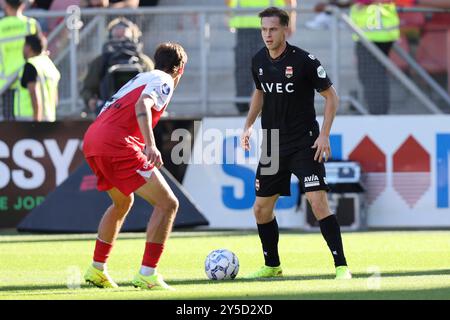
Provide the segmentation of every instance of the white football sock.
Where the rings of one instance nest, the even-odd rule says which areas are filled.
[[[144,266],[142,265],[140,269],[140,274],[144,276],[150,276],[155,274],[156,272],[156,268],[148,267],[149,266]]]
[[[106,270],[106,264],[104,263],[93,261],[92,265],[97,269],[102,271]]]

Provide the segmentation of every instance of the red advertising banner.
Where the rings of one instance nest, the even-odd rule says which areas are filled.
[[[27,214],[31,210],[41,203],[47,194],[60,184],[83,162],[82,143],[83,136],[89,125],[90,121],[66,121],[51,123],[21,122],[0,122],[0,228],[14,228]]]

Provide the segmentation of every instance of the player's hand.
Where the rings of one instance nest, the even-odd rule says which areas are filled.
[[[241,146],[244,150],[249,151],[250,149],[250,137],[252,133],[252,127],[248,127],[250,128],[245,129],[241,136]]]
[[[325,162],[328,161],[328,158],[331,157],[331,151],[329,137],[325,135],[319,134],[318,138],[315,141],[313,146],[312,147],[313,149],[317,148],[316,152],[315,153],[314,160],[319,162],[320,163],[321,163],[323,159]]]
[[[160,168],[163,164],[162,157],[160,151],[155,147],[157,146],[146,146],[145,150],[145,154],[147,157],[148,161],[150,165],[154,165],[156,168]]]

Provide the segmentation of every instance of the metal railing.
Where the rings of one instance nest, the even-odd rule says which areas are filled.
[[[410,93],[414,96],[427,108],[433,113],[437,114],[441,114],[442,112],[431,99],[424,94],[414,82],[403,73],[389,58],[384,55],[382,51],[375,46],[371,41],[367,40],[364,35],[361,29],[358,28],[351,20],[349,16],[345,14],[341,14],[341,17],[345,23],[351,27],[353,31],[359,36],[359,40],[374,57],[398,80],[408,89]]]
[[[238,13],[256,14],[263,8],[241,8],[232,10],[223,6],[202,7],[198,6],[159,6],[136,9],[77,9],[73,7],[66,11],[52,11],[46,12],[29,10],[25,14],[38,18],[65,18],[64,23],[51,32],[49,37],[52,41],[65,32],[64,37],[68,38],[67,46],[58,52],[54,60],[60,69],[63,77],[60,84],[60,116],[78,116],[85,106],[78,93],[87,70],[87,63],[100,53],[101,46],[106,39],[106,22],[113,17],[124,16],[132,19],[140,26],[145,38],[146,53],[151,56],[157,43],[163,41],[177,41],[188,49],[189,60],[184,77],[189,79],[182,80],[172,103],[177,106],[173,114],[198,116],[211,115],[232,115],[238,112],[229,106],[240,101],[249,101],[250,97],[236,97],[233,76],[233,55],[234,35],[228,31],[226,17]],[[368,113],[363,100],[351,94],[357,82],[357,76],[349,56],[353,45],[351,38],[353,31],[362,37],[362,43],[389,71],[393,75],[394,79],[432,113],[442,112],[431,99],[394,64],[368,41],[363,38],[360,30],[353,24],[345,13],[333,8],[330,32],[318,32],[318,40],[308,31],[298,24],[294,38],[287,40],[301,47],[304,43],[307,47],[321,52],[317,55],[329,73],[342,103],[350,106],[363,115]],[[300,21],[305,21],[301,17],[311,16],[314,12],[313,8],[301,8],[296,9]],[[346,30],[339,27],[342,22],[347,26]],[[441,90],[434,88],[443,97]],[[321,39],[320,46],[316,43]]]

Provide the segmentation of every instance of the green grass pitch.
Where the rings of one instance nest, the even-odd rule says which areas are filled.
[[[450,231],[404,231],[343,233],[346,256],[355,279],[347,281],[337,281],[333,279],[334,269],[332,258],[320,233],[299,233],[291,231],[282,231],[280,238],[280,254],[285,277],[275,280],[256,281],[244,280],[241,276],[253,271],[263,263],[259,239],[256,231],[234,232],[204,231],[176,231],[171,236],[158,269],[176,290],[172,292],[156,291],[144,291],[133,287],[130,282],[140,265],[145,242],[143,233],[121,234],[108,263],[111,276],[118,282],[120,289],[104,290],[87,286],[81,280],[81,286],[77,286],[91,260],[94,244],[95,235],[0,235],[0,299],[191,299],[436,299],[450,299]],[[204,259],[212,249],[226,248],[234,252],[240,260],[240,270],[236,280],[208,281],[204,272]]]

